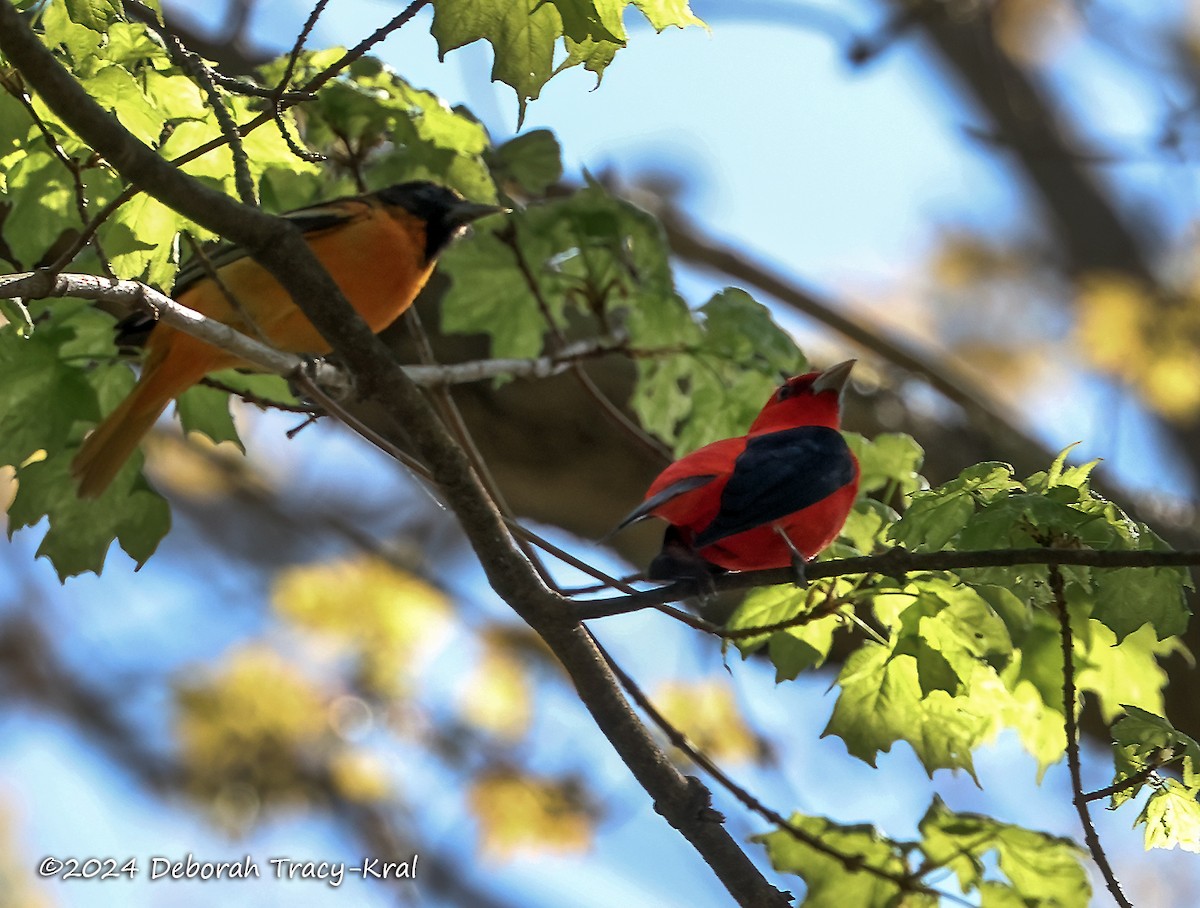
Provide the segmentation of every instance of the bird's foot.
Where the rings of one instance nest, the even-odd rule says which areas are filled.
[[[670,525],[666,531],[661,551],[651,562],[646,571],[646,579],[664,581],[691,581],[697,585],[700,595],[704,597],[715,595],[716,591],[713,579],[714,572],[719,570],[700,556],[691,546],[680,537],[678,529]]]
[[[795,585],[801,588],[807,587],[806,566],[807,561],[803,554],[799,551],[783,529],[775,527],[775,531],[786,544],[791,555],[791,564],[793,571]]]
[[[314,396],[322,395],[335,402],[342,403],[352,399],[355,393],[355,384],[352,375],[344,369],[330,363],[322,357],[304,356],[299,375],[289,379],[289,388],[299,398],[307,402],[319,403],[313,400]]]

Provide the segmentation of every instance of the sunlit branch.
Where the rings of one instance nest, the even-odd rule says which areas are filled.
[[[48,270],[0,276],[0,296],[37,299],[67,296],[114,303],[135,311],[140,311],[235,355],[262,370],[289,378],[301,370],[314,368],[313,361],[273,348],[184,306],[158,291],[140,282],[73,273],[56,274]],[[484,381],[500,377],[537,379],[551,377],[568,370],[577,360],[623,351],[625,340],[620,337],[584,339],[567,346],[555,355],[528,359],[490,359],[443,365],[405,365],[404,370],[416,384],[425,387],[440,387]],[[328,364],[315,365],[319,381],[345,385],[340,369]]]

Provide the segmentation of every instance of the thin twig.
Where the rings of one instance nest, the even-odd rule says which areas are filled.
[[[212,281],[230,305],[231,309],[238,314],[245,325],[264,345],[274,346],[253,317],[243,302],[224,280],[201,244],[197,242],[190,232],[184,232],[184,236],[194,257],[199,261],[208,279]]]
[[[66,153],[49,127],[38,113],[30,98],[19,85],[0,75],[0,82],[12,97],[20,103],[35,124],[53,155],[71,175],[74,188],[74,199],[77,212],[83,225],[87,224],[89,220],[87,192],[82,179],[80,163]],[[102,268],[106,276],[113,277],[111,264],[98,239],[93,244]],[[86,239],[79,249],[86,245]],[[70,262],[68,258],[63,266]]]
[[[724,639],[735,640],[771,634],[776,632],[806,625],[823,618],[832,616],[845,604],[845,600],[830,593],[823,602],[791,618],[765,625],[732,629],[724,628],[719,633]]]
[[[472,436],[466,423],[447,386],[432,389],[432,396],[441,411],[443,420],[451,430],[466,453],[487,494],[510,526],[515,522],[515,516]],[[405,322],[423,365],[430,366],[439,365],[419,314],[415,307],[406,312]],[[561,590],[528,540],[515,535],[516,542],[546,585],[561,594]]]
[[[954,571],[976,568],[1013,567],[1024,565],[1052,565],[1121,568],[1200,567],[1200,551],[1111,550],[1038,548],[912,553],[898,546],[876,555],[811,562],[806,565],[806,577],[811,581],[836,576],[870,574],[897,577],[915,573]],[[697,581],[681,580],[664,586],[623,596],[580,602],[580,619],[584,620],[631,612],[663,603],[678,601],[701,592]],[[705,586],[712,593],[791,583],[795,580],[794,569],[788,567],[760,571],[717,574],[707,580]]]
[[[363,56],[373,47],[384,40],[408,22],[423,8],[431,4],[433,0],[415,0],[385,25],[377,30],[328,67],[309,80],[300,90],[306,92],[314,92]]]
[[[1162,764],[1152,763],[1122,781],[1094,791],[1084,794],[1081,799],[1088,802],[1102,799],[1139,786],[1145,783],[1155,774]]]
[[[1063,660],[1063,700],[1068,763],[1071,779],[1074,803],[1083,828],[1085,842],[1115,901],[1123,908],[1133,908],[1122,891],[1108,860],[1091,819],[1087,804],[1087,797],[1083,789],[1076,713],[1077,699],[1073,653],[1073,636],[1065,594],[1063,578],[1057,564],[1051,564],[1049,571],[1049,586],[1054,598],[1060,626],[1060,638]]]
[[[284,118],[284,112],[279,104],[274,104],[273,109],[274,119],[280,134],[288,148],[295,156],[308,163],[317,163],[325,161],[329,158],[322,153],[309,150],[300,145],[299,140],[292,135]]]
[[[330,0],[317,0],[298,35],[288,56],[288,60],[283,74],[276,87],[277,96],[285,90],[292,79],[299,56],[318,20]]]
[[[239,197],[244,204],[257,206],[257,195],[249,164],[249,159],[242,142],[238,127],[217,86],[212,75],[212,70],[199,55],[188,49],[175,33],[161,24],[151,10],[138,0],[125,0],[125,5],[139,11],[145,23],[162,38],[169,54],[180,68],[197,82],[205,94],[222,132],[231,148],[234,168],[234,181]]]
[[[662,442],[647,433],[624,414],[594,382],[581,365],[575,364],[571,369],[587,394],[594,399],[606,416],[637,444],[665,463],[671,460],[671,453]],[[549,331],[560,348],[566,345],[566,337],[554,320],[552,311],[533,270],[520,245],[517,234],[517,225],[515,219],[495,235],[511,250],[518,268],[531,295],[537,304]]]
[[[68,248],[52,263],[44,269],[51,273],[58,273],[64,270],[74,259],[93,239],[100,228],[119,208],[141,191],[131,186],[123,190],[87,221],[83,229]]]
[[[200,384],[223,392],[238,398],[247,403],[264,410],[269,409],[277,410],[281,412],[301,414],[313,417],[315,408],[310,404],[291,404],[258,395],[245,389],[236,388],[209,375],[200,380]]]
[[[790,821],[781,814],[767,806],[731,778],[705,753],[690,742],[685,734],[666,718],[654,705],[633,679],[616,662],[603,646],[596,640],[597,648],[629,697],[663,733],[674,747],[683,753],[747,809],[776,826],[801,843],[838,862],[849,872],[863,872],[896,885],[901,891],[927,894],[932,896],[954,898],[949,894],[930,889],[913,876],[893,873],[868,863],[863,855],[843,853]]]
[[[294,155],[307,162],[314,163],[325,160],[325,155],[302,148],[298,141],[293,138],[284,118],[284,110],[281,101],[293,76],[300,55],[317,21],[328,3],[328,0],[317,0],[297,37],[289,54],[284,72],[270,96],[272,114],[280,135]],[[308,91],[310,97],[316,96]]]

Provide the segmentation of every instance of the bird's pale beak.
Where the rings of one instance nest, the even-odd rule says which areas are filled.
[[[815,380],[812,387],[814,393],[819,393],[830,390],[841,393],[852,369],[856,363],[856,359],[850,359],[824,370]]]
[[[464,200],[453,205],[449,208],[446,215],[447,221],[456,224],[466,224],[491,215],[511,212],[510,208],[495,205],[476,203]]]

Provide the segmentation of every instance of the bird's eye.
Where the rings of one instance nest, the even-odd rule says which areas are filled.
[[[783,384],[777,392],[776,397],[780,401],[788,399],[793,396],[794,390],[791,384]]]

